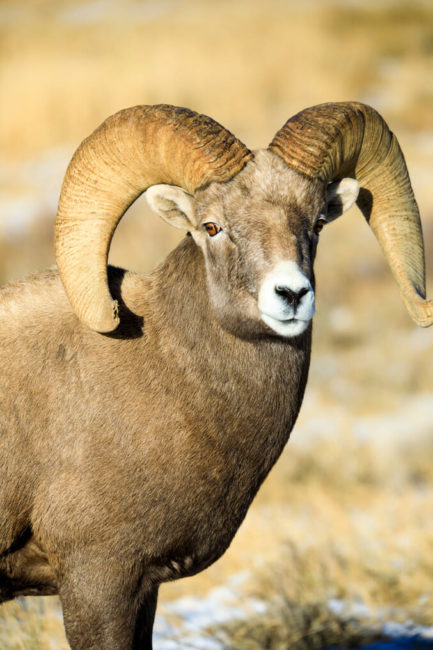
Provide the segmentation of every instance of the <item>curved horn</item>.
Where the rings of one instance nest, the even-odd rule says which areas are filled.
[[[132,202],[151,185],[163,183],[181,186],[190,193],[213,181],[225,182],[238,173],[252,156],[251,152],[229,132],[210,118],[185,109],[167,105],[139,106],[123,110],[105,120],[77,149],[68,167],[62,187],[55,229],[57,263],[66,292],[77,315],[86,325],[99,332],[110,332],[118,326],[117,304],[110,295],[107,279],[107,261],[111,238],[120,219]]]
[[[433,301],[425,301],[425,268],[423,239],[418,208],[412,189],[403,154],[396,139],[380,115],[372,107],[354,102],[324,104],[306,109],[288,120],[269,145],[269,149],[276,153],[292,168],[309,177],[318,179],[326,183],[348,176],[354,177],[359,181],[361,189],[358,204],[380,243],[399,287],[402,298],[413,320],[422,327],[433,324]]]

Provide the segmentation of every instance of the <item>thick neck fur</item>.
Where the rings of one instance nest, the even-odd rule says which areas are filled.
[[[208,297],[203,254],[189,237],[152,273],[149,303],[155,319],[152,325],[159,338],[158,345],[175,372],[182,376],[181,386],[186,409],[190,409],[198,422],[207,422],[207,430],[219,438],[226,436],[232,450],[239,444],[247,454],[255,455],[262,471],[253,470],[260,476],[267,473],[279,454],[295,422],[301,403],[306,382],[310,355],[311,331],[295,339],[282,339],[272,335],[250,338],[238,337],[222,328],[212,313]]]

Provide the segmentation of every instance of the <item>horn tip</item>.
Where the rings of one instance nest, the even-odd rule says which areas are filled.
[[[424,300],[418,302],[407,305],[409,314],[414,322],[419,326],[424,328],[429,327],[433,325],[433,300],[428,301]]]
[[[112,300],[108,308],[100,311],[96,314],[88,314],[79,316],[82,323],[92,330],[101,334],[113,332],[120,324],[118,300]]]

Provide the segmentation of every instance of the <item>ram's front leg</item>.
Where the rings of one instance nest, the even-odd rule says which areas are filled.
[[[86,560],[69,571],[62,581],[59,595],[62,603],[65,629],[67,638],[72,650],[152,650],[152,632],[157,600],[157,587],[145,582],[136,576],[131,580],[127,578],[128,572],[122,573],[121,560],[104,556],[95,561]]]
[[[135,623],[134,637],[132,646],[133,650],[152,650],[152,633],[156,609],[158,592],[158,585],[143,593],[139,609],[136,616]]]

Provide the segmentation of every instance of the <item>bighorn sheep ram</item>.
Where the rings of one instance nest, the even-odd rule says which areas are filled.
[[[308,375],[314,302],[313,263],[320,229],[356,201],[384,250],[410,315],[422,327],[433,323],[433,301],[426,301],[423,242],[418,211],[400,146],[380,115],[370,107],[359,103],[330,103],[306,109],[287,121],[267,149],[252,152],[215,121],[186,109],[166,105],[133,107],[111,116],[80,145],[69,166],[62,189],[56,225],[56,248],[59,273],[52,270],[4,288],[0,295],[1,384],[0,397],[0,602],[19,595],[60,594],[68,641],[73,649],[152,648],[152,629],[159,583],[200,572],[226,550],[258,489],[281,452],[298,415]],[[128,206],[146,189],[151,206],[167,221],[190,235],[147,277],[107,266],[108,249],[115,227]]]

